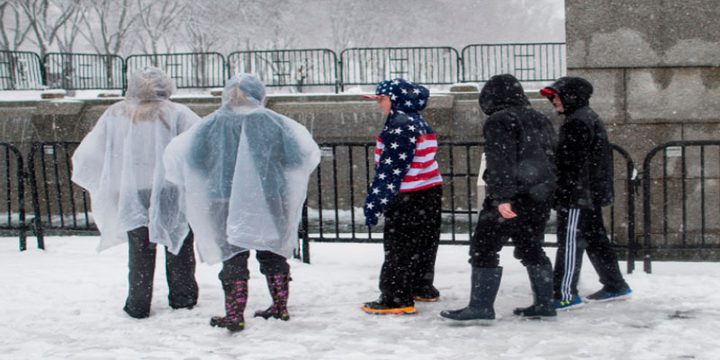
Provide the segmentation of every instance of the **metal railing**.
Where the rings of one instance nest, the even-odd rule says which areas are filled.
[[[225,70],[226,68],[225,58],[222,54],[213,52],[207,52],[203,53],[171,53],[163,54],[131,55],[127,57],[125,61],[126,67],[126,77],[129,78],[136,71],[148,66],[157,67],[164,70],[169,76],[175,80],[177,88],[204,88],[223,87],[227,78]]]
[[[154,66],[165,70],[176,82],[178,88],[201,88],[222,87],[230,75],[239,72],[255,73],[268,87],[287,87],[301,93],[312,87],[333,87],[337,92],[351,85],[374,85],[382,80],[402,77],[414,82],[430,85],[443,85],[461,82],[484,82],[495,74],[512,73],[522,82],[551,81],[566,74],[565,43],[529,43],[524,44],[475,44],[466,46],[460,53],[452,47],[384,47],[350,48],[342,50],[339,57],[330,49],[253,50],[232,52],[226,58],[217,52],[131,55],[124,59],[115,55],[63,53],[50,53],[42,60],[36,53],[0,51],[0,84],[3,90],[30,90],[61,87],[68,90],[85,89],[126,89],[128,75],[146,66]]]
[[[307,202],[301,231],[303,235],[302,258],[308,262],[310,254],[309,242],[382,242],[382,224],[371,228],[364,225],[363,205],[374,171],[374,143],[353,142],[320,143],[323,159],[311,178]],[[450,142],[438,144],[437,160],[444,180],[441,235],[441,244],[468,244],[474,230],[478,212],[477,181],[480,159],[484,146],[483,142]],[[616,178],[624,182],[623,191],[617,191],[615,204],[608,208],[609,233],[611,242],[616,248],[627,250],[628,272],[633,272],[635,256],[638,249],[635,232],[635,195],[637,184],[637,174],[634,163],[627,152],[617,145],[613,145],[615,166],[620,169]],[[553,224],[549,224],[548,230],[552,231]],[[551,247],[557,244],[547,243]]]
[[[393,48],[350,48],[342,51],[340,57],[341,88],[348,85],[374,85],[385,79],[391,79],[399,77],[423,84],[435,85],[450,84],[458,82],[460,78],[459,74],[461,66],[458,51],[451,47],[395,47]]]
[[[716,257],[720,247],[720,141],[673,141],[658,146],[651,150],[644,159],[643,166],[644,265],[646,273],[651,271],[651,259],[656,256],[663,256],[664,252],[686,252],[697,258]]]
[[[0,51],[0,90],[36,90],[44,88],[43,79],[43,66],[40,58],[36,53],[20,51]]]
[[[32,204],[34,215],[34,224],[39,248],[44,249],[44,236],[49,233],[58,234],[98,234],[97,228],[90,216],[89,195],[86,191],[71,181],[71,157],[79,142],[42,142],[33,144],[28,156],[28,166],[29,180],[32,196]]]
[[[0,176],[5,181],[0,181],[0,190],[4,194],[4,198],[1,204],[3,212],[0,222],[0,231],[3,235],[10,234],[17,234],[19,237],[19,247],[20,251],[26,250],[26,233],[29,227],[26,221],[25,200],[25,170],[22,155],[15,146],[7,143],[0,143],[0,152],[2,155],[2,161],[0,161]]]
[[[124,77],[124,61],[122,57],[115,55],[83,54],[73,53],[49,53],[44,57],[45,73],[45,84],[51,88],[59,88],[69,90],[104,89],[125,89]]]
[[[617,145],[613,145],[616,186],[614,205],[607,208],[611,243],[618,249],[627,251],[628,272],[633,272],[636,253],[644,251],[644,271],[651,272],[651,259],[664,251],[675,255],[690,251],[704,259],[706,255],[716,257],[720,246],[720,140],[714,141],[674,141],[655,147],[644,159],[642,177],[638,178],[634,163],[627,152]],[[38,238],[38,248],[44,248],[44,236],[48,233],[71,234],[97,234],[97,228],[91,218],[88,193],[71,182],[71,156],[78,142],[44,142],[32,144],[24,173],[22,156],[12,145],[0,143],[5,149],[5,163],[0,162],[0,169],[5,177],[5,222],[0,224],[0,231],[19,234],[21,251],[26,248],[25,233],[32,225]],[[370,228],[364,225],[362,205],[374,171],[374,144],[362,142],[333,142],[321,144],[323,159],[312,177],[300,232],[300,247],[303,259],[309,261],[309,242],[382,242],[382,226]],[[444,181],[443,219],[441,244],[467,244],[472,234],[478,206],[476,182],[483,142],[451,142],[440,144],[437,155]],[[641,182],[643,191],[643,230],[636,234],[635,209],[636,191]],[[25,210],[25,180],[30,188],[34,220],[27,222]],[[643,244],[638,244],[637,235],[643,235]]]
[[[240,51],[229,54],[227,58],[229,76],[238,73],[250,73],[256,75],[267,87],[292,87],[298,92],[303,92],[304,87],[315,86],[332,87],[337,92],[339,84],[337,73],[337,55],[329,49],[295,49],[293,50],[272,50]]]
[[[508,73],[513,75],[522,82],[535,81],[552,81],[566,74],[566,47],[564,43],[526,43],[524,44],[477,44],[469,45],[462,49],[463,82],[484,82],[494,75]]]

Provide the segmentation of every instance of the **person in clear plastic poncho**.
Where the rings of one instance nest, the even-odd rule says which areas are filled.
[[[243,312],[247,301],[248,267],[249,249],[256,249],[261,272],[266,276],[273,302],[269,309],[256,312],[255,316],[289,319],[287,310],[289,267],[286,258],[292,255],[297,245],[298,227],[310,175],[320,160],[320,151],[309,132],[299,123],[264,107],[265,87],[255,76],[244,74],[230,79],[224,87],[222,107],[209,115],[189,131],[174,139],[164,154],[167,178],[184,190],[188,220],[197,237],[197,250],[202,261],[211,264],[222,262],[223,266],[219,275],[226,297],[226,317],[213,317],[210,324],[236,331],[244,329]],[[167,244],[171,249],[179,247],[176,238]]]
[[[145,68],[131,77],[125,99],[109,107],[89,134],[84,138],[72,157],[73,167],[72,181],[89,191],[91,197],[93,216],[101,234],[98,251],[126,242],[129,244],[129,292],[124,309],[131,317],[142,318],[149,316],[152,292],[157,237],[179,239],[174,255],[166,250],[166,264],[170,306],[174,308],[191,308],[197,303],[198,287],[194,276],[195,264],[192,236],[180,208],[180,194],[175,186],[165,180],[162,156],[165,148],[172,138],[188,129],[201,119],[185,106],[168,101],[175,88],[173,82],[161,69]]]

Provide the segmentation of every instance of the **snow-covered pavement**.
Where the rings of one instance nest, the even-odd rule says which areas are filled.
[[[441,246],[438,257],[436,283],[442,294],[441,302],[418,304],[419,314],[411,316],[369,316],[358,310],[361,303],[377,297],[377,280],[383,252],[379,244],[311,244],[313,265],[293,261],[290,303],[291,321],[285,322],[249,318],[254,310],[266,307],[271,301],[255,260],[251,260],[250,295],[246,330],[233,335],[208,325],[210,316],[223,313],[222,294],[216,275],[220,267],[198,264],[199,304],[192,310],[173,310],[167,306],[167,287],[164,280],[163,256],[159,251],[152,314],[147,320],[134,320],[121,311],[127,288],[127,246],[121,246],[96,254],[97,237],[48,237],[46,251],[32,250],[17,252],[17,238],[0,238],[0,359],[414,359],[720,359],[720,263],[655,262],[652,275],[636,272],[626,277],[635,292],[631,301],[588,305],[578,310],[561,313],[556,321],[523,321],[512,316],[512,309],[532,302],[527,275],[508,247],[503,253],[504,276],[495,309],[501,318],[491,327],[456,327],[439,317],[440,310],[465,306],[468,298],[470,270],[466,260],[467,246]],[[594,272],[586,258],[580,288],[585,295],[599,288]]]

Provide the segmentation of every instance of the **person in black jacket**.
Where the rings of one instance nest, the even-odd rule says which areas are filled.
[[[559,114],[565,115],[565,120],[560,129],[557,155],[558,183],[555,199],[555,206],[558,212],[558,245],[554,274],[554,294],[557,309],[569,309],[582,306],[583,302],[577,291],[577,285],[581,268],[583,253],[585,248],[603,286],[601,290],[587,297],[591,301],[604,301],[628,298],[631,294],[631,290],[621,274],[616,256],[607,237],[602,214],[602,207],[612,204],[613,198],[613,169],[611,148],[602,120],[588,105],[594,88],[587,80],[577,77],[562,77],[548,87],[541,89],[540,93],[551,101]]]
[[[441,316],[452,320],[485,324],[493,322],[495,318],[494,303],[501,282],[502,269],[499,265],[499,252],[508,239],[512,238],[515,249],[514,254],[527,269],[535,298],[532,306],[515,309],[514,314],[529,318],[555,317],[556,313],[553,303],[552,264],[542,248],[545,226],[549,217],[556,180],[554,154],[557,141],[553,126],[548,118],[532,108],[519,81],[510,74],[494,76],[487,82],[480,93],[479,102],[484,113],[489,115],[483,128],[487,163],[483,178],[487,185],[486,195],[470,245],[470,262],[472,266],[470,303],[464,309],[441,311]]]

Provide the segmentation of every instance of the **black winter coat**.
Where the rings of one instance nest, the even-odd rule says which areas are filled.
[[[483,127],[483,133],[485,140],[485,152],[487,163],[483,178],[487,185],[486,193],[492,205],[496,205],[522,198],[530,198],[535,201],[542,202],[550,200],[556,187],[555,149],[557,142],[555,131],[551,122],[546,116],[531,108],[527,97],[520,83],[512,75],[498,75],[492,77],[482,89],[479,100],[483,112],[489,115]]]
[[[557,207],[568,208],[581,208],[590,209],[610,205],[613,201],[614,192],[613,185],[613,169],[611,148],[605,128],[601,119],[589,106],[589,99],[592,93],[592,85],[582,78],[570,77],[563,77],[550,87],[558,93],[564,105],[566,118],[560,130],[557,154],[558,184],[555,202]]]

